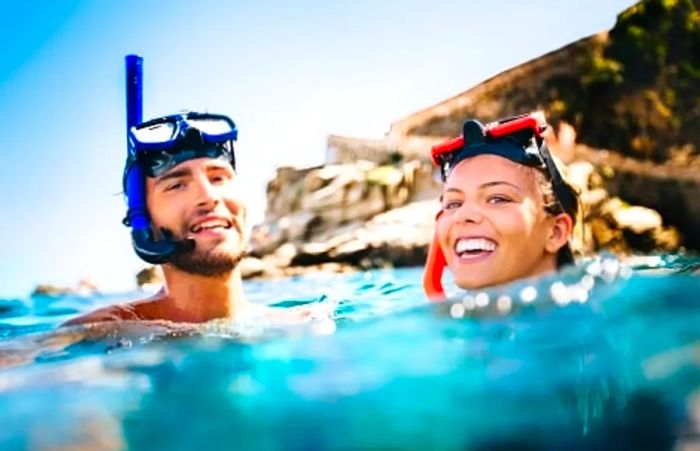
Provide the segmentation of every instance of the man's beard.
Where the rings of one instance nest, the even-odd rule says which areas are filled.
[[[231,251],[216,249],[211,249],[204,251],[199,250],[196,243],[193,250],[175,253],[168,261],[174,267],[184,272],[194,275],[215,278],[226,276],[232,272],[246,255],[246,251],[245,247]],[[237,233],[237,238],[241,243],[245,242],[244,236],[241,226],[234,218],[233,225]],[[160,231],[166,239],[172,239],[173,235],[169,230],[161,228]],[[182,236],[187,236],[184,232]]]
[[[246,252],[242,249],[236,253],[230,253],[212,250],[204,252],[198,252],[196,248],[192,252],[177,253],[170,259],[169,263],[179,270],[190,274],[207,277],[218,278],[230,274],[245,256]]]

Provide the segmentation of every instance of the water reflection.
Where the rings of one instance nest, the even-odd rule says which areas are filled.
[[[624,275],[624,266],[606,265],[600,261],[559,278],[550,278],[462,295],[453,302],[435,306],[425,304],[418,286],[408,284],[419,272],[353,276],[353,284],[328,293],[327,299],[341,300],[336,318],[293,330],[234,328],[221,322],[190,330],[173,330],[167,325],[120,324],[117,329],[57,331],[0,341],[0,357],[25,355],[30,363],[0,369],[0,449],[49,449],[82,447],[86,449],[240,449],[350,449],[373,448],[447,449],[643,449],[652,445],[658,449],[697,445],[700,377],[700,331],[699,278],[682,276],[673,279]],[[612,267],[617,275],[606,282]]]

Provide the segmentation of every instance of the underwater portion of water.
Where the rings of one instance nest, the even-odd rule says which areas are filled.
[[[421,269],[380,270],[341,276],[306,276],[283,280],[245,283],[250,300],[289,309],[299,305],[333,307],[334,316],[286,329],[267,324],[233,324],[217,321],[201,326],[126,323],[55,330],[58,324],[75,315],[131,296],[51,297],[0,301],[0,449],[394,449],[689,449],[700,444],[700,277],[690,274],[699,261],[670,256],[639,260],[634,272],[610,258],[589,262],[563,274],[471,294],[452,289],[454,301],[429,306],[420,287]]]

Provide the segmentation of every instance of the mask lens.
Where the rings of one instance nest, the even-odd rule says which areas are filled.
[[[193,127],[208,135],[223,135],[231,132],[233,129],[230,123],[224,119],[218,118],[201,117],[199,118],[188,118],[187,121],[190,127]]]
[[[174,123],[170,122],[164,122],[148,126],[133,129],[132,133],[136,140],[144,144],[163,143],[171,141],[175,135],[176,127]]]

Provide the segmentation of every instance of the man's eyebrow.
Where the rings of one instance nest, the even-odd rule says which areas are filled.
[[[230,164],[222,162],[223,163],[213,162],[209,164],[208,164],[206,168],[206,171],[220,170],[227,170],[230,168]]]
[[[163,182],[174,178],[178,178],[192,175],[191,169],[187,168],[182,168],[180,169],[174,170],[163,175],[158,178],[155,183],[157,185]]]

